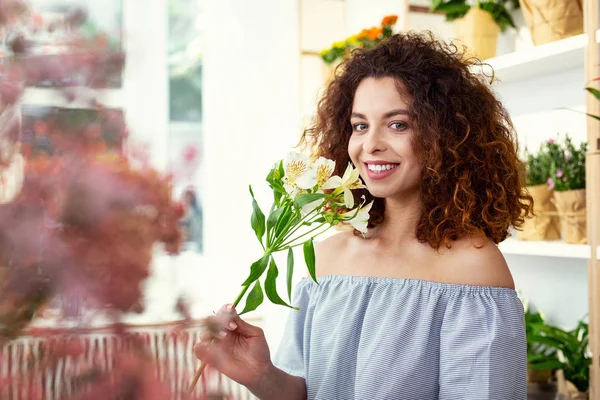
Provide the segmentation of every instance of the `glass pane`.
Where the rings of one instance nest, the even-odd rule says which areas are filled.
[[[183,204],[185,213],[180,222],[185,241],[184,249],[202,253],[203,221],[201,169],[202,163],[202,71],[200,35],[198,22],[202,12],[200,0],[169,0],[169,56],[168,60],[169,76],[170,148],[170,165],[175,181],[174,194]]]
[[[200,122],[202,118],[202,103],[201,89],[202,73],[200,36],[197,22],[201,9],[199,0],[170,0],[169,7],[169,53],[170,105],[170,121],[189,122]]]

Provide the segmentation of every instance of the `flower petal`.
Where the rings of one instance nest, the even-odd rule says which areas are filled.
[[[362,233],[366,233],[368,224],[369,216],[369,212],[372,207],[373,201],[367,205],[361,208],[355,217],[348,221],[354,228]],[[356,211],[351,211],[344,214],[350,214]]]
[[[284,160],[284,169],[285,173],[284,180],[285,180],[292,185],[295,185],[296,179],[306,172],[309,168],[310,163],[308,157],[304,154],[297,152],[289,152],[286,156]]]
[[[310,168],[305,172],[297,177],[295,182],[298,187],[304,189],[312,189],[317,183],[316,171],[314,168]]]
[[[301,208],[301,214],[304,216],[308,214],[314,210],[318,207],[323,203],[323,200],[319,199],[307,204]]]
[[[350,209],[354,207],[354,198],[353,194],[350,190],[345,188],[344,191],[344,204],[346,208]]]
[[[320,187],[325,190],[330,189],[336,189],[341,186],[342,182],[342,178],[336,175],[329,177],[329,179]]]

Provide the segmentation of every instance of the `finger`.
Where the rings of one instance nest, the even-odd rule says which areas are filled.
[[[203,342],[199,342],[194,345],[193,351],[194,350],[195,357],[202,361],[207,362],[207,361],[209,357],[209,352],[210,352],[208,348],[210,345],[210,343]]]
[[[217,369],[220,370],[222,362],[224,359],[224,351],[210,342],[198,342],[194,347],[194,353],[197,358],[207,364],[211,365]]]
[[[227,315],[223,312],[219,311],[218,315],[207,317],[204,322],[206,326],[207,330],[211,331],[214,335],[218,335],[220,331],[225,330],[232,318],[230,315]]]
[[[259,336],[263,335],[262,329],[254,325],[248,323],[239,316],[236,311],[233,305],[230,304],[225,306],[225,310],[232,316],[231,321],[228,323],[226,328],[239,334],[250,336]]]
[[[204,342],[209,342],[214,340],[218,340],[224,338],[227,334],[227,332],[223,330],[219,331],[220,332],[215,332],[211,330],[205,330],[207,331],[203,331],[200,335],[200,340]]]

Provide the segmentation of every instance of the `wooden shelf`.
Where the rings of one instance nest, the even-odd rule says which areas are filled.
[[[590,246],[586,244],[568,244],[560,240],[548,241],[521,241],[511,237],[500,243],[499,248],[504,254],[516,255],[539,256],[584,259],[589,259],[591,252]]]
[[[584,53],[587,42],[587,37],[584,33],[569,38],[538,46],[528,49],[495,57],[484,61],[484,63],[489,64],[494,70],[495,76],[503,83],[519,81],[549,74],[555,73],[579,67],[583,68],[584,62]],[[483,71],[489,74],[489,68],[484,67]]]

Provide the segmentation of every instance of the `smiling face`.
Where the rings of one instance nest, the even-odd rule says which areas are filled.
[[[410,100],[399,93],[395,79],[388,77],[378,79],[372,78],[364,79],[359,85],[355,93],[351,118],[352,132],[348,146],[348,153],[353,163],[358,169],[369,191],[373,196],[381,198],[406,198],[418,195],[421,175],[421,166],[414,151],[412,142],[414,133],[413,124],[408,115]]]

